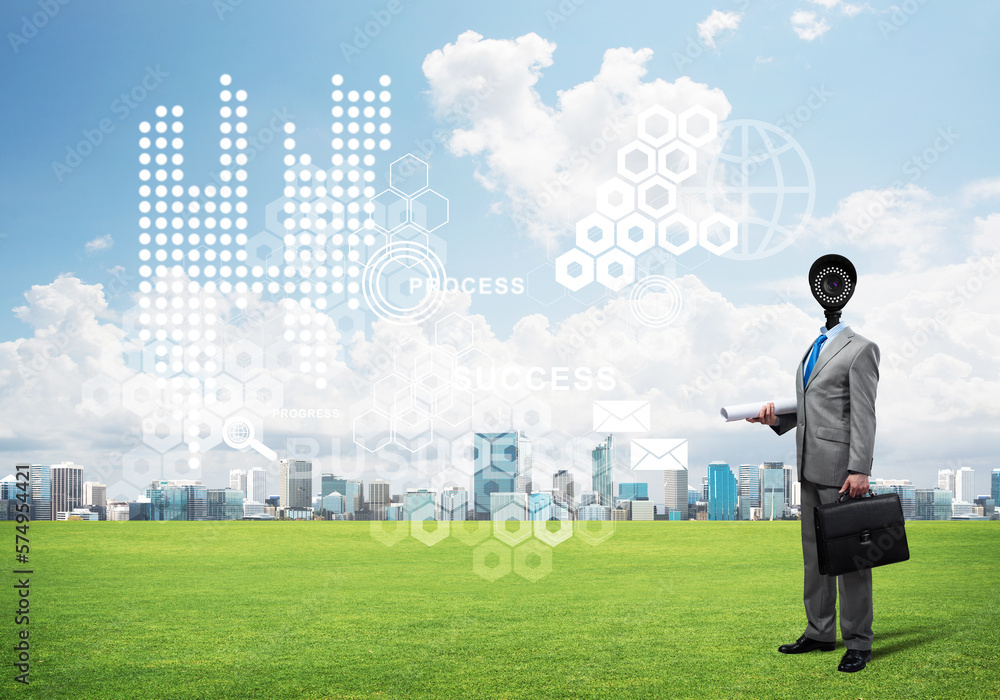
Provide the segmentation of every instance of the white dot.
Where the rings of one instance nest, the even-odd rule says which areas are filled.
[[[339,87],[343,82],[343,76],[339,74],[334,74],[332,77],[332,84]]]
[[[379,80],[379,84],[383,87],[388,87],[391,83],[391,79],[389,75],[382,75]]]
[[[171,112],[173,117],[179,117],[183,115],[183,108],[178,105],[173,107]]]
[[[231,76],[228,74],[222,74],[220,77],[220,84],[224,86],[230,85],[231,81]]]

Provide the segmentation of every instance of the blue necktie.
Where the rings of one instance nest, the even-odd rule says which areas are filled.
[[[827,336],[825,334],[821,334],[814,342],[811,352],[806,364],[803,375],[803,387],[807,386],[811,374],[814,368],[818,358],[822,344],[827,340]]]

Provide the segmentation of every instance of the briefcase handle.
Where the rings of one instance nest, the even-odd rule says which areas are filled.
[[[844,491],[846,492],[841,493],[836,502],[836,503],[840,503],[844,501],[845,497],[849,497],[849,491]],[[869,488],[868,492],[860,497],[858,498],[864,498],[864,496],[873,496],[873,497],[878,495],[873,489]]]

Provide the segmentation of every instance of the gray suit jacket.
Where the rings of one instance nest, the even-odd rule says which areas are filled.
[[[808,386],[803,390],[803,362],[812,349],[812,343],[799,363],[796,375],[797,413],[778,416],[779,423],[772,427],[780,436],[795,426],[798,470],[798,479],[829,486],[841,486],[846,480],[850,471],[871,475],[876,427],[875,405],[880,354],[876,344],[846,327],[824,347],[813,370]]]

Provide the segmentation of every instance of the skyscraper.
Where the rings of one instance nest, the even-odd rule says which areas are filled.
[[[452,521],[457,520],[466,520],[468,509],[468,494],[466,489],[455,486],[444,490],[440,495],[440,519]]]
[[[320,498],[324,497],[332,493],[336,490],[334,482],[335,478],[332,473],[321,473]],[[343,490],[337,492],[343,495]]]
[[[911,520],[916,518],[916,488],[911,484],[910,480],[894,480],[876,479],[872,489],[877,493],[891,493],[895,492],[899,497],[903,513],[904,519]]]
[[[686,519],[688,512],[689,491],[688,480],[689,473],[687,469],[678,465],[676,468],[664,470],[664,508],[669,517],[670,511],[676,511],[682,514],[682,519]]]
[[[51,466],[51,480],[52,488],[51,493],[53,514],[60,512],[68,512],[83,505],[83,466],[67,462]]]
[[[106,485],[96,482],[83,482],[83,505],[106,506],[107,502],[106,495]]]
[[[723,462],[711,462],[709,466],[709,520],[737,520],[737,499],[738,483],[728,464]]]
[[[283,510],[312,508],[312,462],[307,460],[282,459],[279,463],[280,506]]]
[[[263,503],[266,499],[266,470],[256,466],[247,473],[247,484],[246,501],[257,503]]]
[[[54,514],[52,508],[52,484],[51,467],[42,465],[31,465],[29,469],[30,495],[30,512],[32,520],[54,520]]]
[[[474,439],[474,507],[476,520],[487,520],[491,519],[490,500],[491,494],[499,492],[512,493],[516,491],[517,466],[518,462],[518,433],[514,432],[504,433],[476,433]]]
[[[378,479],[369,483],[369,505],[372,515],[372,520],[386,520],[387,508],[391,501],[390,494],[390,483],[381,479]]]
[[[644,482],[639,482],[635,483],[619,483],[619,499],[628,500],[635,500],[638,498],[648,498],[648,484]]]
[[[990,491],[992,499],[997,506],[1000,506],[1000,469],[994,469],[991,473],[991,489]]]
[[[751,520],[751,509],[760,507],[760,465],[750,465],[744,464],[739,467],[739,484],[738,503],[740,520]]]
[[[553,476],[553,489],[556,493],[557,499],[571,507],[573,506],[575,497],[575,487],[571,473],[567,470],[563,469],[556,472]]]
[[[784,486],[785,482],[783,462],[764,462],[761,469],[761,497],[762,519],[767,520],[778,520],[784,515],[785,505]]]
[[[955,473],[950,469],[943,469],[938,471],[938,488],[950,491],[954,498],[955,494]]]
[[[964,503],[972,503],[975,499],[974,476],[974,470],[968,467],[962,467],[955,473],[955,500]]]
[[[241,491],[245,496],[247,492],[247,474],[241,469],[232,469],[230,472],[230,482],[229,487],[232,489]]]
[[[516,490],[521,493],[530,493],[533,489],[532,464],[532,449],[531,442],[522,432],[518,432],[518,455],[516,485]]]
[[[600,495],[600,505],[613,506],[612,495],[613,449],[613,435],[608,435],[606,439],[592,451],[592,489]]]
[[[321,496],[326,496],[335,491],[345,497],[346,503],[346,514],[352,514],[362,509],[363,503],[363,482],[331,474],[322,474],[321,479]]]

